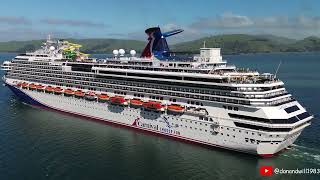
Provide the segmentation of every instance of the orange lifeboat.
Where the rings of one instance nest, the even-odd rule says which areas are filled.
[[[22,85],[22,83],[20,82],[16,84],[17,87],[21,87]]]
[[[167,108],[169,111],[181,113],[182,111],[183,113],[185,109],[184,106],[183,106],[176,104],[170,104],[172,105],[168,105]]]
[[[128,105],[128,102],[127,101],[124,97],[120,96],[114,96],[116,97],[111,97],[110,100],[111,103],[121,105]]]
[[[37,85],[36,86],[37,91],[44,91],[42,90],[46,87],[40,84],[39,84]]]
[[[74,92],[74,94],[75,96],[80,98],[85,96],[85,94],[80,90],[78,90]]]
[[[55,90],[54,89],[52,86],[47,86],[45,89],[46,92],[51,93]]]
[[[36,85],[34,83],[30,83],[32,84],[29,84],[29,89],[32,90],[36,89]]]
[[[21,87],[25,89],[28,88],[28,83],[24,82],[21,84]]]
[[[65,89],[64,91],[64,95],[67,96],[72,96],[74,93],[75,92],[71,89]]]
[[[61,87],[57,87],[55,88],[54,89],[54,93],[59,94],[61,94],[63,90]]]
[[[96,96],[98,96],[98,100],[101,102],[107,102],[105,101],[109,100],[109,96],[106,94],[102,93],[98,95]]]
[[[149,102],[143,103],[143,106],[148,109],[159,111],[164,111],[165,108],[160,102],[150,101]]]
[[[139,99],[131,99],[130,102],[131,105],[138,106],[142,106],[143,105],[143,101]]]
[[[95,93],[93,92],[87,92],[85,95],[85,99],[90,100],[88,101],[92,101],[96,99]]]

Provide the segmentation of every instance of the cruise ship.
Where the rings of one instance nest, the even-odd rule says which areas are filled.
[[[286,90],[282,81],[277,78],[276,74],[262,73],[244,68],[238,68],[227,63],[220,54],[220,48],[199,47],[200,53],[191,57],[175,56],[168,46],[166,38],[184,31],[178,30],[162,33],[160,27],[153,27],[146,30],[148,40],[145,48],[138,57],[135,50],[114,50],[111,56],[101,59],[92,58],[88,55],[80,52],[81,45],[62,40],[53,40],[49,38],[38,50],[18,55],[10,61],[4,61],[2,68],[5,72],[3,79],[5,85],[25,103],[45,109],[50,109],[104,122],[149,132],[156,135],[161,135],[188,142],[213,147],[217,147],[256,155],[264,157],[270,157],[286,149],[293,144],[304,129],[309,126],[313,117]]]

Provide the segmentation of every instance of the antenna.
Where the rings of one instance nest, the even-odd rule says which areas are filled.
[[[281,59],[280,61],[277,68],[273,79],[277,78],[276,77],[282,62]]]
[[[206,41],[204,41],[203,44],[203,48],[207,47],[206,46]]]

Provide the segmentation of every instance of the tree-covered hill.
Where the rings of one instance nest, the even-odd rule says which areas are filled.
[[[219,35],[207,37],[192,41],[171,45],[171,50],[177,52],[182,52],[199,53],[199,48],[203,46],[204,40],[207,47],[218,47],[222,48],[222,53],[225,54],[253,53],[270,52],[297,52],[316,51],[320,51],[320,38],[314,36],[308,37],[302,40],[297,40],[271,35],[257,35],[235,34],[229,34],[225,35]],[[122,48],[127,50],[134,49],[138,52],[141,52],[147,42],[134,40],[112,39],[65,39],[71,42],[83,45],[81,51],[88,53],[111,53],[112,50]],[[31,51],[39,48],[44,40],[34,40],[30,41],[20,41],[0,42],[0,52],[20,52]]]

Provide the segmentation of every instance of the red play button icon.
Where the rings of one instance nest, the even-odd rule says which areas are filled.
[[[271,166],[261,166],[260,169],[260,174],[263,176],[271,176],[273,173],[273,167]]]

